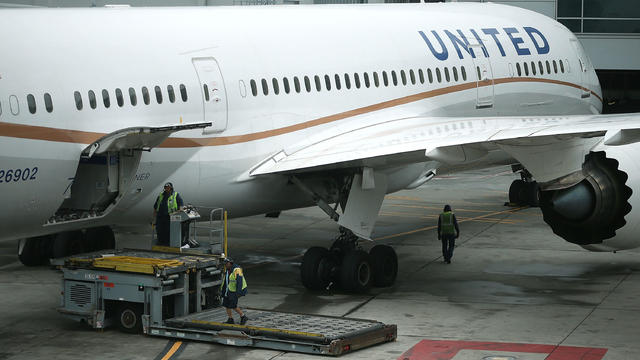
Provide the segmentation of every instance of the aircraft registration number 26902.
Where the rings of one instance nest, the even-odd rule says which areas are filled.
[[[38,167],[31,167],[33,168],[15,169],[0,169],[0,183],[4,183],[34,180],[36,179],[36,175],[38,172]]]

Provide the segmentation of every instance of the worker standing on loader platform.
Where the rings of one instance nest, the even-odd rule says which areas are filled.
[[[240,324],[243,325],[249,320],[238,305],[238,297],[246,295],[247,291],[247,284],[244,278],[242,270],[239,266],[234,264],[232,258],[225,258],[224,262],[225,268],[225,273],[222,280],[221,288],[222,304],[226,309],[228,317],[227,324],[234,324],[234,320],[232,316],[232,310],[236,311],[240,316]]]
[[[455,244],[455,239],[459,237],[459,227],[456,218],[451,209],[450,205],[444,205],[443,213],[439,214],[438,225],[438,238],[442,243],[442,251],[445,263],[450,264]]]
[[[183,200],[177,192],[175,192],[171,182],[167,182],[164,186],[164,190],[158,196],[154,205],[154,215],[156,227],[156,231],[158,238],[158,244],[161,245],[168,246],[170,242],[169,238],[170,236],[170,219],[169,214],[173,213],[184,206]]]

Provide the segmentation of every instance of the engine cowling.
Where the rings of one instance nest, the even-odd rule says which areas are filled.
[[[640,239],[636,230],[640,221],[640,180],[639,161],[635,154],[640,154],[640,145],[633,144],[619,147],[604,147],[585,156],[582,169],[585,179],[573,186],[565,189],[541,192],[540,204],[545,222],[550,225],[554,233],[568,241],[594,251],[609,251],[633,248],[640,246]]]

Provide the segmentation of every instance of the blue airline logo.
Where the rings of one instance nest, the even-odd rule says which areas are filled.
[[[477,31],[474,29],[469,29],[469,31],[480,45],[484,57],[488,58],[490,55],[483,41],[479,35],[480,32],[485,35],[489,35],[497,47],[502,57],[506,56],[505,48],[499,38],[501,32],[507,36],[519,56],[528,55],[532,54],[532,48],[527,46],[523,38],[526,34],[531,41],[536,52],[540,55],[549,53],[550,49],[549,44],[546,38],[538,29],[531,27],[523,27],[521,31],[514,27],[506,27],[501,29],[493,28],[484,28]],[[427,45],[433,55],[438,59],[442,61],[449,59],[449,46],[452,46],[460,59],[463,59],[463,50],[473,58],[480,55],[475,53],[474,49],[470,44],[467,38],[459,28],[454,31],[444,30],[440,33],[437,31],[433,30],[428,34],[422,31],[418,32]],[[443,38],[449,40],[443,42]]]

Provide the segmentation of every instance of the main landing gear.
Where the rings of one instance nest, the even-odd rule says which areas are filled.
[[[533,207],[539,207],[540,203],[540,188],[536,181],[534,181],[531,174],[526,169],[522,169],[521,173],[521,179],[513,181],[509,189],[509,202],[513,204],[522,205],[527,205]]]
[[[18,247],[18,256],[20,261],[27,266],[35,266],[48,264],[50,258],[54,258],[63,257],[84,252],[115,248],[115,238],[113,232],[109,226],[100,227],[82,230],[63,232],[56,234],[30,238],[20,240]]]
[[[321,247],[312,247],[308,249],[303,258],[301,268],[301,277],[304,286],[311,290],[325,290],[333,284],[338,284],[346,291],[358,293],[366,292],[371,286],[384,287],[393,285],[397,276],[398,268],[397,255],[392,247],[385,245],[376,245],[368,253],[357,246],[359,238],[346,228],[340,227],[340,234],[329,249]]]

